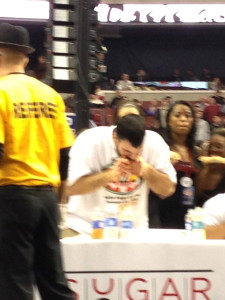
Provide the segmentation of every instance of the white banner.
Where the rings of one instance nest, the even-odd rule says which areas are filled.
[[[225,4],[125,4],[117,5],[99,4],[95,9],[98,13],[98,18],[99,22],[108,23],[130,23],[134,24],[139,23],[145,24],[156,23],[225,23]]]

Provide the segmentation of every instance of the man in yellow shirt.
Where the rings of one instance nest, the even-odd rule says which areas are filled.
[[[74,296],[72,292],[68,287],[62,268],[58,229],[59,213],[57,205],[60,195],[56,190],[60,190],[67,176],[68,151],[73,142],[73,135],[66,121],[64,110],[64,104],[59,94],[50,87],[38,80],[25,74],[25,68],[29,60],[28,54],[35,50],[29,45],[29,37],[27,29],[2,22],[0,26],[0,298],[6,300],[23,300],[33,299],[33,284],[37,284],[42,300],[72,300]]]

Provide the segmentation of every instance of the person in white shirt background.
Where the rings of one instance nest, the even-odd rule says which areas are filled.
[[[225,237],[225,193],[220,193],[206,201],[203,206],[204,210],[204,214],[205,216],[204,220],[206,227],[206,232],[207,238],[212,239],[224,239]]]
[[[124,73],[124,74],[121,75],[121,79],[117,81],[116,85],[117,89],[125,91],[128,90],[134,90],[134,85],[132,81],[130,79],[129,75]]]

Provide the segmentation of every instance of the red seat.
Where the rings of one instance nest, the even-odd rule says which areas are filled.
[[[105,125],[106,125],[110,126],[114,124],[114,109],[109,107],[105,108]]]
[[[95,125],[99,126],[105,125],[105,113],[104,108],[92,108],[90,109],[91,119],[97,124]]]

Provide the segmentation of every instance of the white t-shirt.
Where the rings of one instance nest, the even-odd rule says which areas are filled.
[[[99,189],[95,192],[83,195],[71,196],[69,200],[68,211],[76,216],[85,220],[91,223],[91,213],[96,206],[104,208],[106,202],[115,202],[121,205],[125,202],[131,203],[135,214],[134,218],[136,227],[146,227],[148,223],[148,196],[149,188],[144,180],[133,175],[128,178],[124,179],[117,183],[113,182]],[[110,166],[119,156],[117,152],[115,144],[113,140],[113,132],[114,126],[108,127],[102,126],[86,130],[79,135],[70,151],[70,157],[68,183],[71,184],[81,177],[85,175],[97,173]],[[176,173],[170,161],[170,155],[169,148],[160,135],[152,131],[147,131],[144,138],[143,149],[141,155],[145,161],[156,169],[164,173],[168,174],[172,181],[176,183]]]
[[[219,194],[206,201],[203,206],[204,210],[205,218],[205,224],[208,225],[217,225],[221,224],[225,222],[225,193],[220,193],[222,194]]]

